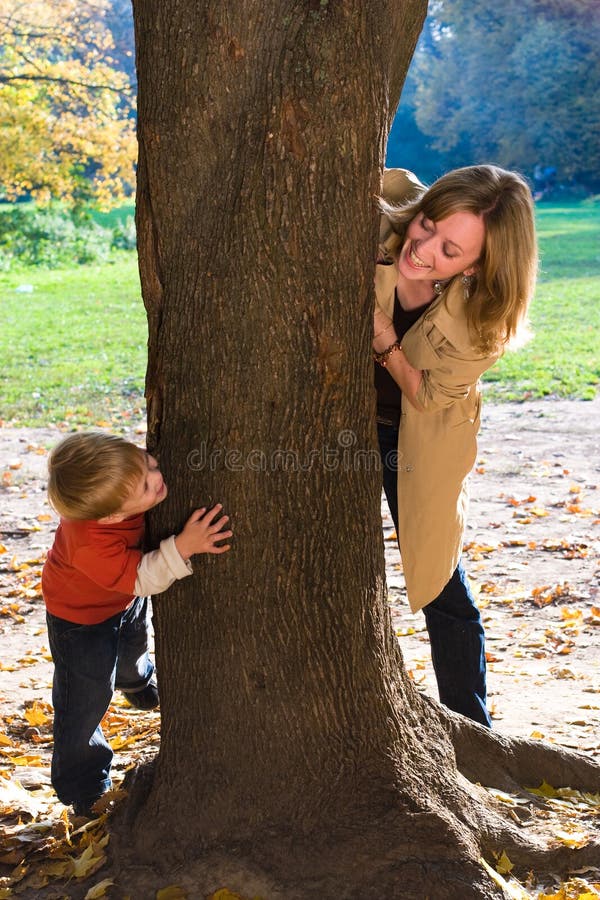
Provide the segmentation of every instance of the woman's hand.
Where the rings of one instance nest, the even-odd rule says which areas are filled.
[[[392,321],[386,313],[376,304],[374,315],[374,336],[372,344],[373,349],[377,352],[381,352],[397,341],[397,335]]]

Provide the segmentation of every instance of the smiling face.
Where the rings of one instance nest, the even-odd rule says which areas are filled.
[[[399,279],[405,279],[409,281],[445,281],[459,274],[471,275],[476,269],[476,264],[482,253],[485,236],[485,227],[482,217],[467,211],[458,211],[436,221],[428,218],[422,211],[410,222],[406,232],[406,238],[398,260]]]
[[[99,520],[103,522],[117,522],[145,512],[164,500],[167,495],[167,487],[158,466],[157,460],[145,451],[140,450],[141,462],[139,479],[134,483],[128,496],[121,506],[118,511]]]

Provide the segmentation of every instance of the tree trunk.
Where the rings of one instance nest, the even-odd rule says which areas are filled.
[[[417,694],[404,671],[386,605],[370,344],[378,194],[385,143],[403,80],[427,8],[424,0],[393,3],[346,0],[211,3],[188,0],[134,0],[139,88],[138,234],[142,288],[150,326],[148,377],[149,448],[158,455],[171,493],[150,517],[152,541],[179,528],[192,509],[222,501],[234,527],[233,550],[221,557],[195,557],[193,574],[153,602],[163,731],[158,759],[138,780],[131,801],[136,859],[174,864],[197,859],[196,887],[213,891],[226,876],[246,888],[258,872],[270,898],[496,897],[500,891],[478,861],[483,849],[490,862],[493,842],[481,837],[489,813],[476,811],[481,792],[457,774],[449,717]]]

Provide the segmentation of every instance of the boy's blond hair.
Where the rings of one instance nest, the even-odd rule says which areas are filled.
[[[133,444],[119,437],[101,432],[84,432],[69,435],[54,448],[49,457],[48,497],[53,508],[64,518],[82,520],[96,520],[117,513],[144,473],[143,452]]]

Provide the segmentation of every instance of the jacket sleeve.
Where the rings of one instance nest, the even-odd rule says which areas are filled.
[[[183,560],[175,545],[175,536],[174,535],[162,541],[157,550],[146,553],[142,556],[138,566],[134,590],[137,596],[153,595],[163,592],[177,580],[185,577],[193,573],[191,563]]]
[[[398,168],[384,170],[382,186],[382,197],[389,203],[399,203],[415,199],[426,189],[413,172],[406,169]]]
[[[422,378],[415,398],[426,413],[449,407],[458,401],[464,400],[478,381],[480,376],[497,361],[498,355],[479,355],[473,349],[459,348],[431,321],[424,316],[404,338],[402,344],[406,357],[412,366],[422,371]]]

